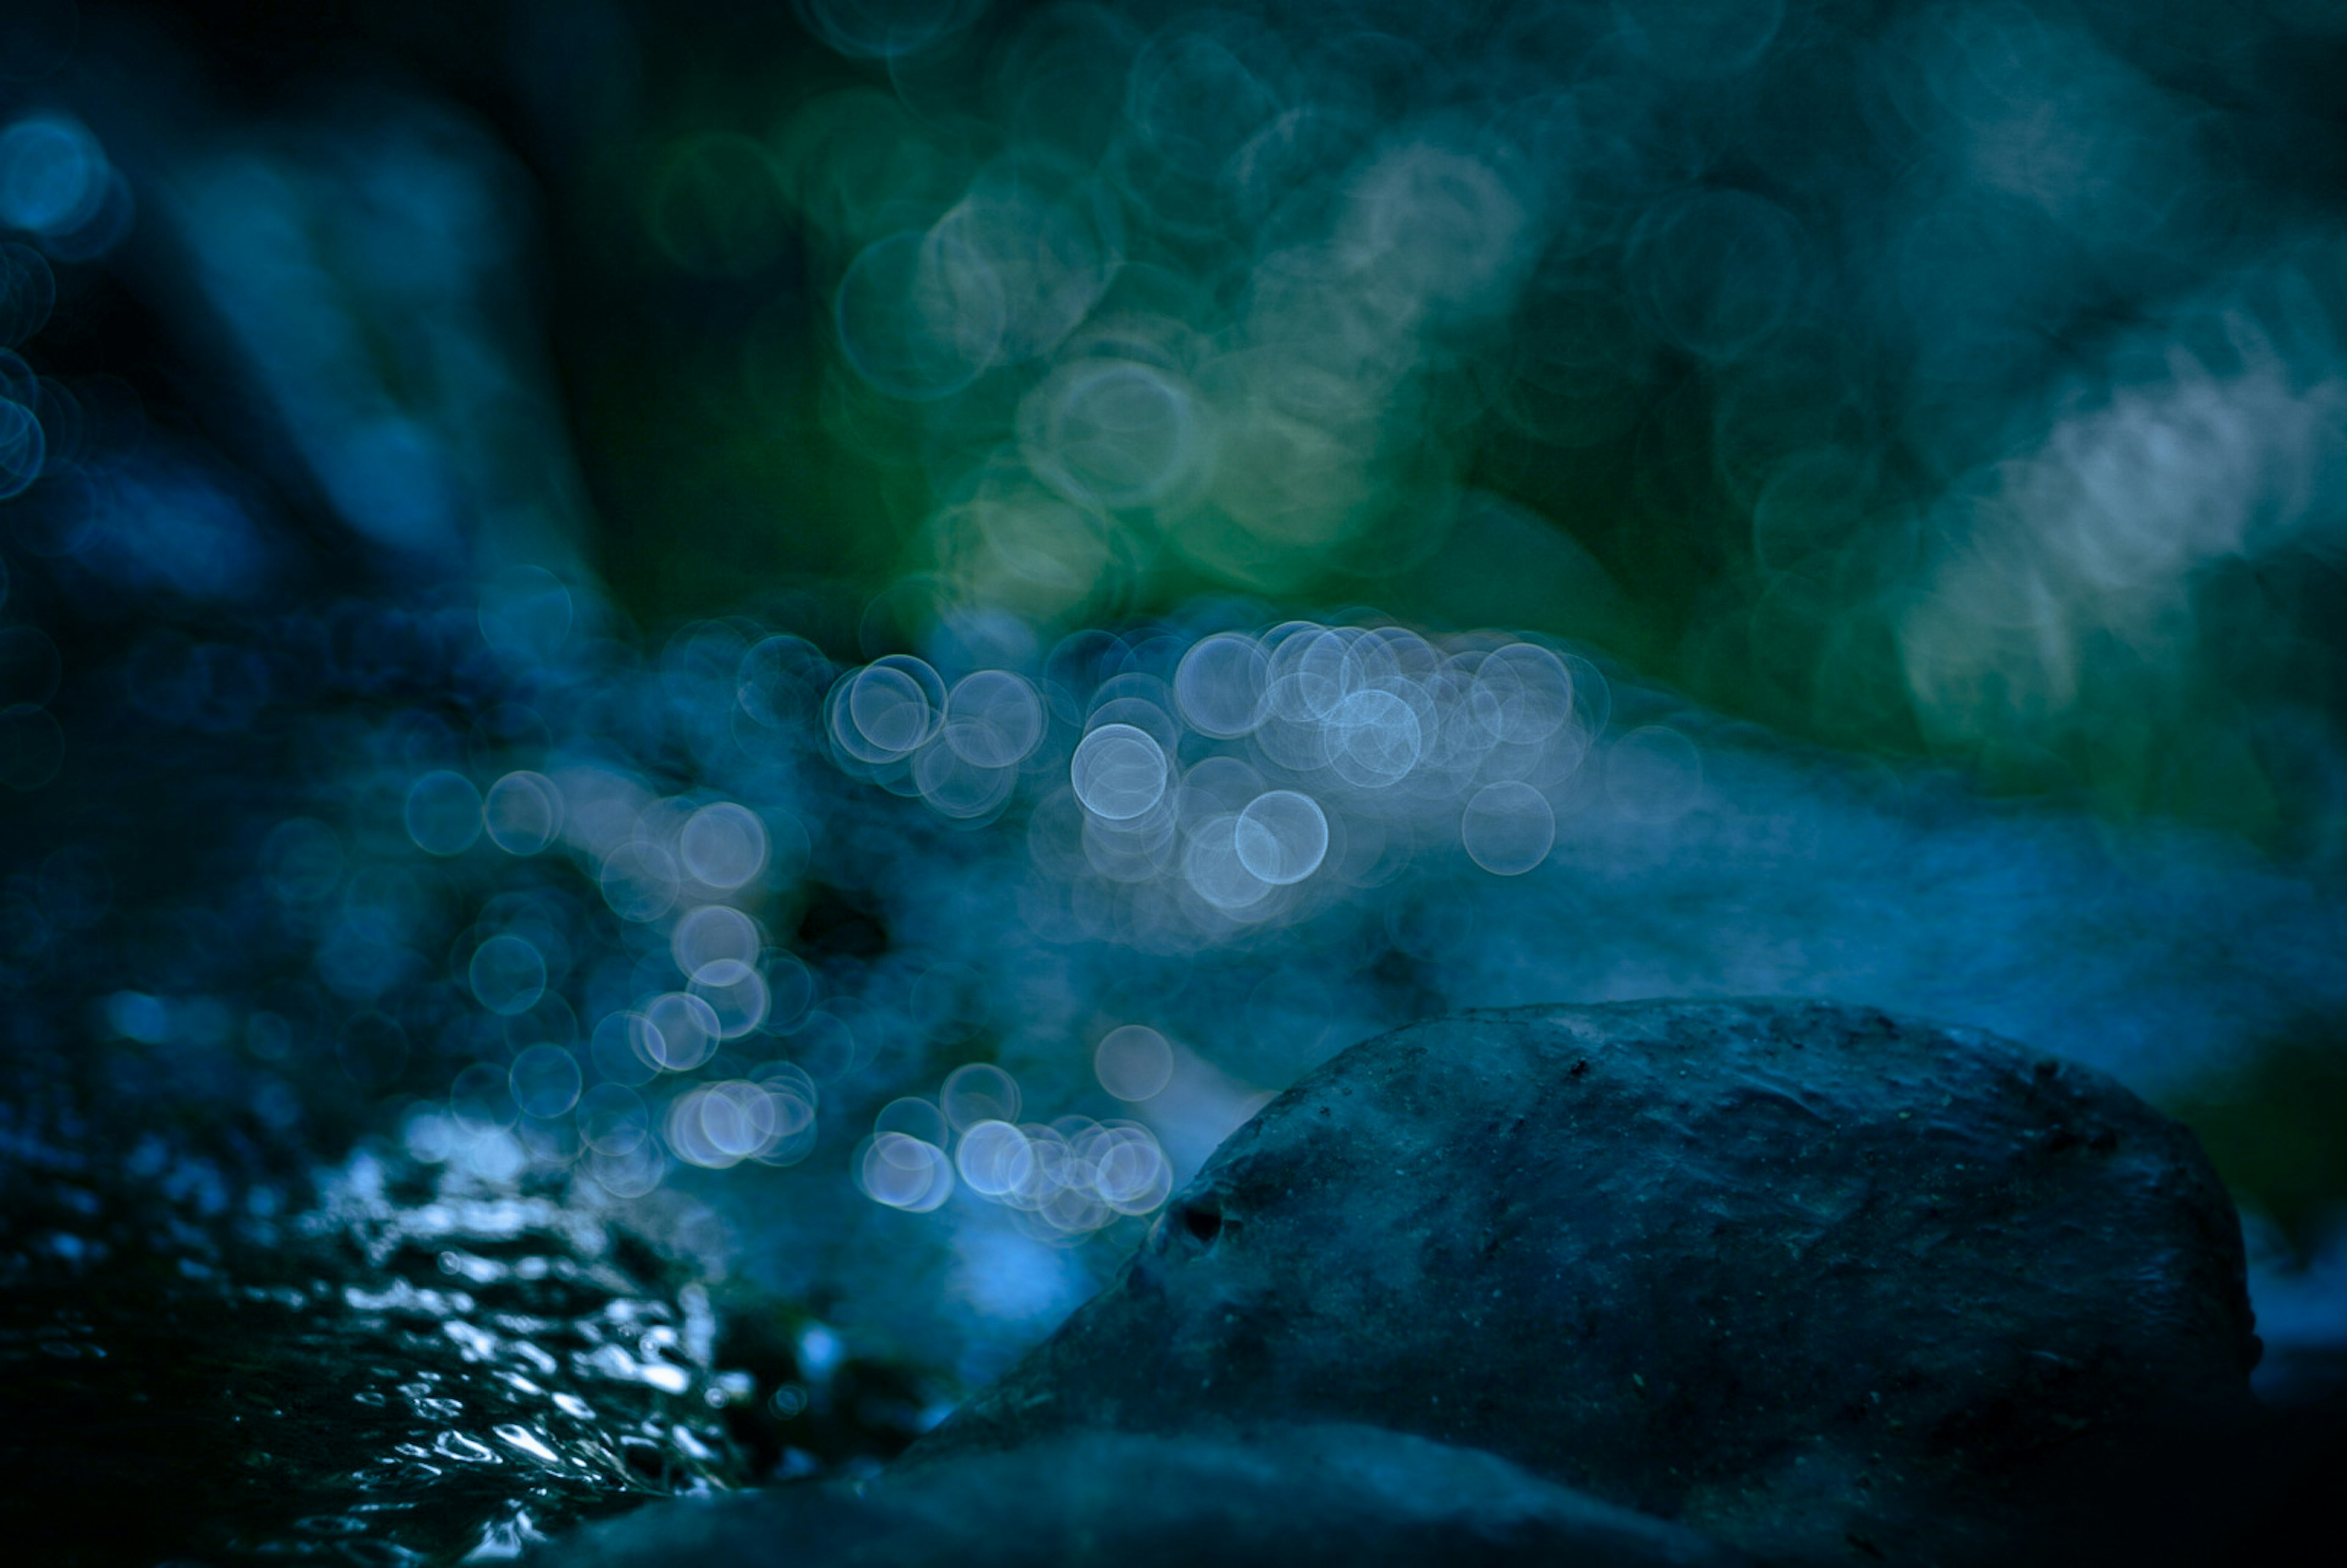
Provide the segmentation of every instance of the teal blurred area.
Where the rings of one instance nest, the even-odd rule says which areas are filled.
[[[168,1202],[178,1239],[323,1207],[373,1161],[405,1211],[526,1200],[642,1236],[679,1279],[769,1323],[696,1361],[735,1450],[669,1478],[841,1472],[884,1457],[1083,1300],[1223,1135],[1354,1040],[1454,1008],[1667,995],[1832,995],[1998,1031],[2117,1074],[2199,1130],[2250,1219],[2273,1397],[2347,1382],[2347,9],[2326,0],[1566,0],[1532,4],[602,0],[192,0],[178,5],[18,0],[0,10],[0,1275],[39,1316],[109,1275],[89,1246],[186,1168],[217,1173]],[[230,1286],[287,1284],[235,1249]]]

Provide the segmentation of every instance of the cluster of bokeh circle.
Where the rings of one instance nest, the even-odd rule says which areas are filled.
[[[958,821],[990,822],[1029,791],[1028,843],[1038,862],[1104,886],[1150,890],[1176,906],[1204,940],[1307,910],[1321,889],[1347,890],[1389,880],[1423,850],[1454,847],[1493,876],[1522,876],[1549,857],[1559,821],[1587,805],[1594,777],[1582,767],[1607,725],[1612,694],[1604,676],[1587,659],[1531,641],[1486,634],[1432,640],[1403,627],[1329,626],[1296,620],[1258,633],[1225,630],[1189,641],[1164,635],[1133,645],[1103,631],[1071,635],[1048,656],[1042,682],[1002,668],[973,671],[950,685],[928,663],[908,654],[886,657],[841,675],[824,701],[824,733],[841,766]],[[1694,743],[1666,726],[1642,726],[1613,747],[1628,808],[1665,820],[1686,809],[1701,777]]]
[[[1062,1114],[1036,1116],[1020,1078],[987,1053],[967,999],[1003,984],[974,970],[986,943],[962,931],[887,1007],[766,922],[821,858],[818,834],[846,839],[909,808],[933,823],[941,845],[982,843],[1010,880],[1022,941],[1159,956],[1255,951],[1326,912],[1347,919],[1409,880],[1523,877],[1553,858],[1561,825],[1602,802],[1606,819],[1665,825],[1696,803],[1703,767],[1695,742],[1664,723],[1610,733],[1614,684],[1572,649],[1492,632],[1431,638],[1402,627],[1292,621],[1246,630],[1208,620],[1075,632],[1020,663],[985,662],[948,637],[947,669],[908,653],[842,669],[803,638],[711,622],[679,632],[648,686],[723,756],[789,764],[740,774],[732,796],[704,785],[663,797],[635,758],[562,753],[494,775],[447,765],[412,775],[397,804],[405,840],[437,862],[569,860],[617,929],[599,968],[547,888],[491,873],[478,916],[452,948],[451,972],[497,1041],[457,1072],[446,1101],[410,1122],[412,1150],[511,1172],[535,1157],[566,1158],[618,1197],[648,1194],[673,1162],[707,1170],[801,1164],[842,1114],[865,1130],[846,1158],[853,1183],[876,1204],[927,1214],[962,1194],[1042,1239],[1076,1239],[1163,1204],[1178,1172],[1159,1134],[1156,1103],[1191,1053],[1150,1022],[1094,1010],[1051,1048],[1091,1073],[1046,1072]],[[302,819],[280,826],[264,853],[281,886],[335,855],[323,825]],[[906,1030],[929,1052],[966,1056],[927,1091],[906,1093]]]

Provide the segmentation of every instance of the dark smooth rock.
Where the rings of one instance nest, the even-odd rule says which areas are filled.
[[[1695,1532],[1607,1505],[1537,1478],[1494,1456],[1374,1429],[1333,1425],[1162,1436],[1061,1430],[1014,1452],[978,1452],[882,1477],[863,1486],[799,1485],[728,1498],[666,1504],[583,1532],[547,1554],[566,1568],[651,1568],[651,1564],[806,1565],[1101,1568],[1294,1568],[1324,1563],[1356,1568],[1414,1568],[1437,1562],[1494,1568],[1727,1568],[1747,1560]]]
[[[1348,1050],[1271,1104],[1215,1154],[1111,1287],[899,1462],[907,1468],[1034,1445],[1071,1428],[1169,1432],[1220,1421],[1329,1420],[1373,1424],[1491,1451],[1566,1485],[1782,1560],[1987,1563],[2188,1551],[2211,1450],[2252,1414],[2246,1377],[2256,1358],[2236,1214],[2188,1132],[2108,1079],[1993,1038],[1830,1004],[1758,1001],[1546,1007],[1471,1014],[1410,1027]]]

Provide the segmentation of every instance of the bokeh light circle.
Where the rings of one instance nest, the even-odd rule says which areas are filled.
[[[1318,869],[1326,856],[1329,843],[1328,822],[1321,806],[1308,795],[1291,790],[1272,790],[1255,798],[1238,816],[1234,830],[1235,852],[1247,872],[1276,887],[1300,882]]]
[[[1470,857],[1481,868],[1497,876],[1516,876],[1534,869],[1547,858],[1556,838],[1553,809],[1539,791],[1522,781],[1504,780],[1482,787],[1467,804],[1460,820],[1460,839]]]
[[[951,1194],[955,1183],[954,1165],[941,1148],[927,1141],[902,1132],[881,1132],[869,1140],[856,1166],[860,1185],[867,1195],[885,1205],[916,1214],[929,1213],[941,1206]]]
[[[1131,723],[1107,723],[1093,729],[1076,748],[1071,764],[1071,782],[1077,798],[1090,814],[1113,823],[1142,817],[1163,797],[1167,785],[1168,764],[1164,750],[1154,738]]]
[[[1102,1088],[1118,1100],[1135,1103],[1153,1099],[1165,1089],[1174,1075],[1174,1050],[1163,1034],[1146,1025],[1123,1025],[1102,1037],[1094,1052],[1094,1072]]]
[[[720,802],[700,808],[687,820],[678,836],[678,856],[686,873],[705,886],[729,892],[746,885],[764,868],[770,850],[765,828],[753,813],[735,802]]]

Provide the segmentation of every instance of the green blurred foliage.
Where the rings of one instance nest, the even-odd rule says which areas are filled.
[[[1050,627],[1167,610],[1203,589],[1240,590],[1286,609],[1367,603],[1409,621],[1531,627],[1591,641],[1727,710],[1844,746],[1950,757],[2007,789],[2078,793],[2116,815],[2177,814],[2298,854],[2329,847],[2309,778],[2335,740],[2339,579],[2331,555],[2213,515],[2260,508],[2301,449],[2248,450],[2256,420],[2324,419],[2288,321],[2247,294],[2298,286],[2229,233],[2262,222],[2261,194],[2212,195],[2238,112],[2140,67],[2141,36],[2075,32],[2083,88],[2024,51],[1971,100],[1947,98],[1946,60],[1998,42],[1840,5],[1727,77],[1641,54],[1586,6],[1452,22],[1278,5],[1244,13],[997,7],[939,51],[896,62],[845,59],[784,23],[623,13],[641,87],[636,116],[553,181],[559,319],[610,580],[647,623],[721,611],[765,588],[811,582],[856,603],[910,581],[930,617],[997,607]],[[1994,169],[1961,179],[1937,140],[2003,123],[2000,94],[2049,93],[2102,185],[2007,190]],[[2126,356],[2224,323],[2268,337],[2278,372],[2239,346],[2147,373]],[[2165,180],[2188,200],[2141,221],[2125,203]],[[2198,129],[2142,138],[2182,108]],[[2211,492],[2163,503],[2166,483]]]
[[[2212,28],[2205,5],[1939,8],[1847,0],[1655,12],[1605,4],[1087,5],[513,0],[482,9],[364,5],[243,25],[305,60],[354,39],[476,107],[540,181],[548,325],[598,523],[593,552],[620,601],[647,627],[724,612],[784,589],[813,589],[856,658],[905,644],[932,619],[1001,610],[1051,630],[1168,610],[1204,591],[1254,595],[1271,615],[1364,606],[1427,625],[1533,628],[1590,641],[1728,712],[1837,746],[1955,762],[1999,790],[2073,795],[2114,816],[2173,815],[2322,863],[2342,849],[2342,402],[2347,121],[2324,71],[2347,60],[2342,34],[2285,7]]]

